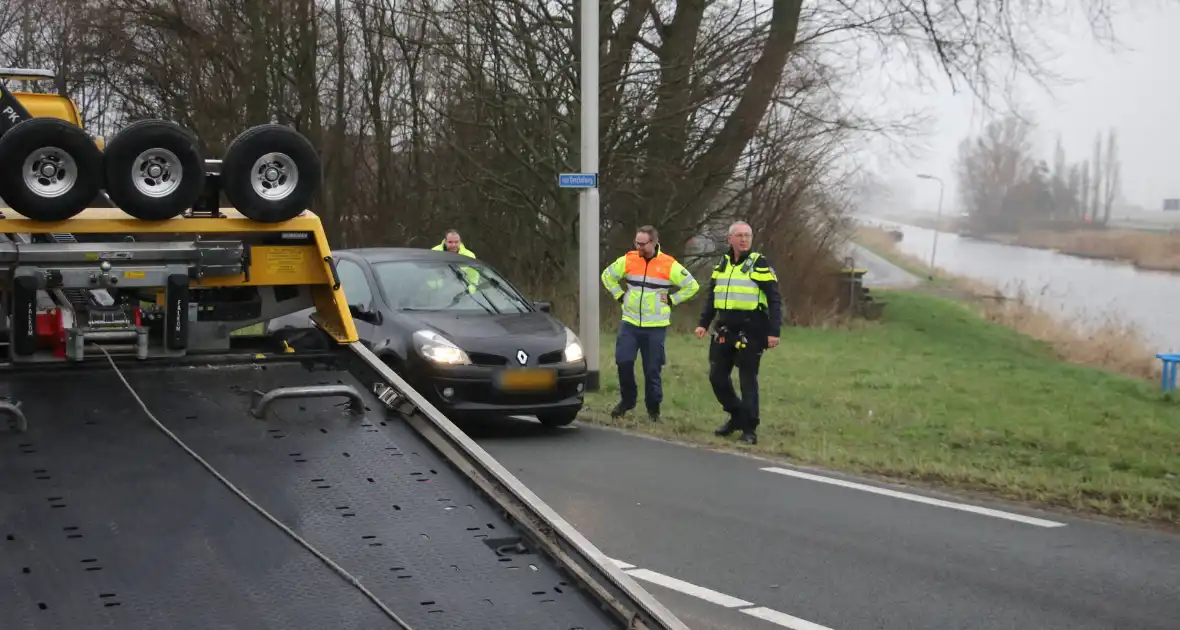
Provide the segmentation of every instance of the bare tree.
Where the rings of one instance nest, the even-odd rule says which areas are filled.
[[[1102,138],[1100,132],[1095,135],[1092,158],[1090,162],[1091,180],[1092,189],[1089,195],[1090,206],[1087,209],[1087,217],[1089,221],[1098,221],[1098,212],[1101,201],[1102,184],[1104,180],[1104,164],[1102,150]]]
[[[1103,183],[1103,197],[1102,204],[1103,210],[1102,221],[1104,225],[1109,224],[1113,205],[1120,192],[1121,184],[1121,165],[1118,155],[1116,131],[1112,128],[1108,131],[1107,144],[1103,169],[1104,178]]]
[[[1033,125],[1025,117],[1012,114],[988,123],[978,137],[964,139],[960,144],[956,173],[961,204],[968,214],[968,222],[973,229],[983,232],[1009,230],[1016,226],[1023,211],[1021,200],[1016,202],[1012,196],[1032,175],[1036,166],[1031,139]]]

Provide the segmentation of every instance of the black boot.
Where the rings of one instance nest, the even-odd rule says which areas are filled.
[[[658,405],[655,406],[648,406],[647,410],[650,422],[660,422],[660,409]]]
[[[736,424],[735,420],[732,416],[726,422],[714,431],[714,434],[721,437],[726,437],[732,434],[736,429]]]
[[[751,430],[744,430],[739,438],[739,441],[746,444],[753,445],[757,444],[757,437],[755,432]]]
[[[610,414],[613,419],[619,419],[634,407],[624,405],[623,403],[618,403],[612,410]]]

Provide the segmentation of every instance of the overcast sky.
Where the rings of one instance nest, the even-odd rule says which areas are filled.
[[[1054,141],[1060,133],[1069,162],[1091,156],[1096,132],[1116,127],[1122,168],[1122,195],[1128,203],[1140,205],[1151,211],[1159,210],[1165,197],[1180,197],[1180,73],[1177,69],[1180,58],[1180,3],[1165,1],[1115,0],[1115,4],[1129,5],[1114,16],[1114,32],[1120,48],[1116,51],[1094,40],[1080,14],[1064,36],[1053,37],[1058,55],[1051,68],[1073,79],[1070,84],[1053,88],[1052,96],[1034,85],[1020,91],[1019,97],[1038,125],[1038,154],[1052,165]],[[915,173],[926,172],[943,178],[947,189],[943,212],[957,212],[953,169],[959,141],[977,131],[987,119],[970,94],[953,94],[944,79],[936,90],[888,91],[883,71],[877,76],[878,92],[887,94],[889,101],[904,107],[921,107],[934,116],[935,126],[924,140],[928,153],[906,164],[879,152],[873,155],[876,169],[894,189],[895,200],[918,210],[935,211],[938,198],[938,183],[914,178]]]

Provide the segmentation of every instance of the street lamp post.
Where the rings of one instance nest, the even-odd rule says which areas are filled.
[[[941,225],[944,185],[942,179],[936,176],[928,174],[918,174],[917,177],[921,179],[925,179],[937,181],[939,185],[939,197],[936,220],[929,266],[929,279],[933,280],[938,239]]]
[[[599,384],[600,370],[599,366],[600,290],[598,279],[600,242],[599,192],[596,185],[582,189],[579,196],[580,250],[580,336],[588,371],[586,387],[588,391],[597,391]],[[599,3],[595,0],[580,0],[580,50],[581,62],[580,91],[580,151],[582,172],[597,175],[599,167]]]

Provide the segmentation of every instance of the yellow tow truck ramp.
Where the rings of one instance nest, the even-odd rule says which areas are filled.
[[[192,175],[172,132],[147,134],[116,152],[118,135],[97,155],[101,177],[84,170],[96,164],[66,158],[98,146],[94,139],[50,155],[76,135],[29,116],[1,130],[0,155],[0,182],[0,302],[0,607],[3,630],[272,629],[484,628],[494,630],[624,628],[681,629],[686,627],[358,341],[322,224],[312,211],[285,206],[290,195],[313,195],[319,174],[291,152],[295,132],[243,134],[237,161],[201,162],[200,191],[180,195],[190,206],[151,200],[181,193],[153,168],[177,156],[182,179]],[[112,201],[128,192],[135,207],[75,207],[59,198],[95,177]],[[282,334],[241,334],[253,325],[314,306],[313,325]],[[235,182],[249,207],[217,204],[209,189]],[[3,89],[0,110],[35,98]],[[132,163],[154,183],[138,187],[125,170]],[[25,126],[59,130],[34,143]],[[115,194],[114,176],[129,186]]]

